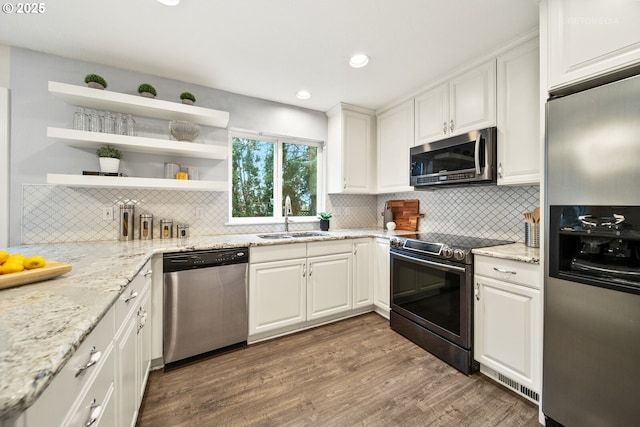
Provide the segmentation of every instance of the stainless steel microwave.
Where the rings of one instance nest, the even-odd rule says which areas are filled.
[[[411,168],[410,175],[410,185],[418,189],[429,187],[464,184],[489,183],[496,183],[497,132],[496,126],[484,129],[473,131],[457,136],[424,144],[410,149]]]

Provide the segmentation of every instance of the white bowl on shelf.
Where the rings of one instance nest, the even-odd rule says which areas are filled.
[[[174,120],[169,122],[169,129],[171,134],[176,140],[181,141],[191,142],[199,135],[200,131],[200,126],[194,123],[188,121],[178,120]]]

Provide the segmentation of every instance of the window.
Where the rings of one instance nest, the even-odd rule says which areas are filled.
[[[257,137],[252,135],[231,134],[231,173],[230,214],[231,222],[267,222],[284,217],[284,201],[287,196],[291,198],[292,216],[303,217],[315,217],[318,211],[318,199],[320,176],[321,143],[282,138]]]

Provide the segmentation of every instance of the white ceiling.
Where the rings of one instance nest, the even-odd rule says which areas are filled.
[[[0,43],[151,74],[260,98],[326,111],[340,101],[375,109],[410,93],[459,65],[486,54],[538,26],[538,0],[183,0],[178,7],[167,7],[154,0],[55,0],[43,3],[46,11],[39,15],[0,14]],[[348,67],[349,57],[356,52],[366,52],[371,58],[369,65],[361,70]],[[310,90],[312,98],[303,102],[294,97],[299,89]]]

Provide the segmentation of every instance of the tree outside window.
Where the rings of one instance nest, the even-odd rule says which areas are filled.
[[[320,144],[277,139],[232,136],[232,165],[231,212],[232,218],[282,218],[284,214],[284,197],[290,196],[293,216],[306,216],[315,217],[318,209],[319,151]]]

